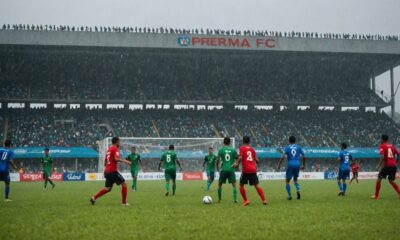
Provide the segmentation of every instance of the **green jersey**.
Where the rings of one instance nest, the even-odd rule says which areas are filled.
[[[207,165],[206,170],[211,172],[215,172],[215,168],[217,156],[213,154],[205,156],[204,161]]]
[[[175,170],[176,172],[176,164],[177,156],[176,152],[172,150],[168,150],[161,156],[161,160],[164,164],[164,169],[167,170]]]
[[[139,168],[139,160],[141,160],[140,155],[138,154],[131,154],[127,156],[126,160],[130,162],[131,162],[131,170],[138,170]]]
[[[232,166],[235,162],[238,157],[237,151],[233,148],[229,146],[223,146],[223,147],[219,149],[218,156],[221,162],[221,171],[226,171],[233,172],[235,171],[233,167]]]
[[[52,169],[52,165],[53,161],[51,157],[49,156],[44,156],[41,161],[41,162],[43,165],[43,171],[47,172],[51,172]]]

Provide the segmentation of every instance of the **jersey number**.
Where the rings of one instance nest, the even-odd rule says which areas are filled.
[[[349,156],[345,156],[344,159],[345,160],[344,163],[348,163],[349,161]]]
[[[167,163],[171,162],[171,155],[166,155],[166,162],[169,162]]]
[[[253,161],[252,153],[249,151],[247,151],[247,161]]]
[[[227,152],[225,155],[225,159],[226,161],[230,161],[231,157]]]
[[[291,153],[294,159],[294,157],[295,157],[297,152],[295,151],[297,150],[293,149],[292,148]]]
[[[391,148],[389,148],[388,151],[388,158],[394,158],[393,153]]]
[[[3,152],[1,159],[2,160],[6,160],[8,152],[7,154],[7,152]]]

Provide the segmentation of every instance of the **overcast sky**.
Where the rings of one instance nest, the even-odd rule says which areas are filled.
[[[78,0],[0,0],[0,23],[61,24],[69,25],[140,26],[159,27],[159,26],[191,28],[256,29],[283,31],[304,31],[346,33],[371,33],[400,35],[400,0],[196,0]],[[389,93],[388,74],[378,78],[378,86],[386,92]],[[400,67],[394,70],[396,83],[400,80]],[[397,96],[397,110],[400,111],[400,92]]]

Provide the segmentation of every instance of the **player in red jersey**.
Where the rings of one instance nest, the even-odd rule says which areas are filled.
[[[267,201],[266,201],[264,193],[262,189],[259,185],[259,180],[257,174],[257,166],[255,165],[259,163],[255,150],[250,146],[250,137],[244,135],[243,140],[243,145],[239,149],[239,156],[237,161],[233,165],[234,169],[242,162],[242,174],[240,180],[240,192],[244,201],[243,206],[246,206],[250,204],[250,202],[247,198],[246,193],[244,186],[245,184],[249,184],[254,186],[260,197],[264,205],[267,205]]]
[[[358,175],[359,169],[360,167],[357,161],[353,161],[350,166],[351,166],[352,176],[351,180],[350,180],[349,184],[351,184],[354,179],[356,180],[357,184],[359,184]]]
[[[127,193],[127,186],[123,177],[118,171],[118,162],[123,162],[129,165],[132,164],[128,161],[120,158],[119,146],[120,142],[118,137],[112,137],[112,144],[109,148],[107,152],[105,164],[105,168],[104,175],[106,180],[105,183],[105,187],[101,190],[95,195],[90,198],[90,202],[94,205],[97,199],[103,195],[111,191],[114,184],[121,185],[122,189],[121,188],[122,196],[122,206],[130,205],[126,203]]]
[[[398,186],[395,182],[396,175],[397,169],[397,158],[400,154],[396,147],[388,142],[388,135],[381,135],[381,144],[379,148],[380,154],[380,160],[376,169],[380,169],[383,162],[383,168],[380,170],[376,184],[375,194],[371,197],[376,200],[379,199],[379,193],[381,186],[381,181],[387,177],[390,183],[397,193],[400,199],[400,190]]]

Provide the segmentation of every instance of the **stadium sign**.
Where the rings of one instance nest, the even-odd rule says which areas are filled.
[[[64,173],[64,181],[85,181],[85,174],[83,173]]]
[[[186,35],[178,36],[177,44],[182,47],[187,47],[191,46],[196,47],[204,47],[237,48],[242,48],[247,49],[254,48],[258,49],[259,48],[276,48],[276,40],[270,37],[264,38],[259,38],[237,37],[226,37],[222,36],[218,37],[190,37]]]

